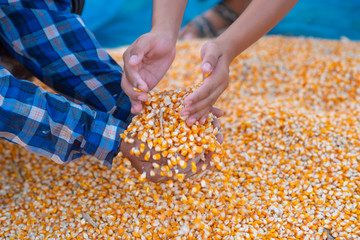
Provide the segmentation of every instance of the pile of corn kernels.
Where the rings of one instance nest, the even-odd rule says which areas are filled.
[[[208,170],[201,174],[182,182],[174,181],[157,184],[139,181],[139,174],[123,158],[115,159],[112,170],[108,170],[93,159],[83,159],[65,166],[61,166],[49,160],[31,154],[6,142],[2,142],[0,166],[0,239],[303,239],[360,239],[360,43],[356,42],[276,37],[267,37],[262,39],[233,61],[230,70],[230,86],[215,105],[227,112],[221,119],[225,140],[223,146],[229,156],[224,160],[222,169]],[[188,86],[201,81],[199,53],[203,40],[179,43],[176,60],[160,85],[159,89],[171,89]],[[120,62],[123,49],[112,54]]]
[[[217,140],[218,128],[214,126],[213,122],[216,117],[211,112],[203,125],[197,121],[189,127],[186,123],[186,117],[180,116],[180,112],[183,108],[183,102],[186,97],[192,93],[197,86],[193,88],[178,88],[175,90],[162,91],[158,93],[153,91],[148,94],[149,98],[140,114],[135,116],[125,132],[121,134],[121,138],[128,143],[133,144],[136,138],[142,142],[137,146],[133,146],[130,151],[130,155],[137,156],[143,160],[152,162],[152,168],[148,174],[145,170],[140,176],[140,180],[149,177],[166,177],[178,180],[183,181],[188,174],[184,174],[184,170],[189,169],[191,175],[205,170],[211,166],[222,169],[222,159],[226,154],[222,146]],[[206,155],[211,153],[211,161],[208,163]]]

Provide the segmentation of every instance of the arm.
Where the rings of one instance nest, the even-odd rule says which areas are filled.
[[[1,10],[0,28],[1,42],[8,51],[39,79],[59,93],[72,100],[84,103],[96,110],[107,112],[111,112],[116,104],[119,108],[114,116],[125,121],[130,112],[130,101],[121,88],[122,69],[97,42],[92,34],[84,25],[78,15],[70,13],[70,1],[61,1],[49,6],[45,4],[41,5],[35,1],[31,1],[22,7],[15,3],[6,5],[0,4]],[[128,101],[127,107],[117,105],[117,102]]]
[[[9,72],[0,66],[0,137],[16,143],[30,151],[50,158],[56,162],[63,164],[79,158],[84,155],[91,155],[104,162],[105,166],[111,166],[112,160],[119,148],[120,144],[120,133],[126,129],[126,124],[105,112],[91,110],[87,105],[74,103],[62,96],[50,93],[31,82],[14,78]]]
[[[169,33],[175,43],[178,34],[180,29],[183,16],[187,2],[187,0],[179,0],[175,1],[171,0],[154,0],[153,3],[152,31],[153,32],[164,32]]]
[[[247,8],[233,24],[221,35],[212,41],[206,43],[201,50],[201,55],[202,61],[201,68],[205,78],[202,86],[184,100],[185,107],[181,113],[184,116],[188,116],[187,123],[191,124],[198,120],[205,123],[210,107],[214,104],[225,89],[227,88],[229,79],[229,65],[234,58],[274,27],[291,9],[297,2],[297,0],[253,0]]]
[[[284,18],[289,11],[294,7],[298,0],[274,0],[270,1],[264,0],[253,0],[242,14],[227,30],[216,39],[219,44],[223,44],[224,54],[228,59],[228,61],[231,61],[238,55],[261,37],[271,30],[280,20]]]
[[[17,5],[0,5],[0,39],[10,52],[40,78],[51,85],[57,90],[68,96],[87,103],[87,104],[77,104],[61,96],[49,93],[32,83],[14,78],[11,74],[0,67],[0,136],[22,145],[30,151],[45,155],[58,162],[64,163],[78,158],[83,155],[92,155],[110,165],[114,156],[119,149],[120,141],[119,134],[124,131],[131,120],[129,100],[120,87],[121,69],[97,43],[90,32],[84,27],[79,17],[68,12],[56,9],[63,9],[66,1],[51,5],[52,9],[46,9],[47,5],[37,6],[37,1],[30,1],[24,8]],[[109,113],[118,101],[118,107],[113,115]]]
[[[148,101],[146,93],[156,86],[156,85],[166,73],[172,62],[175,56],[175,47],[176,41],[181,24],[182,18],[187,2],[186,0],[154,0],[153,7],[152,30],[148,33],[141,36],[128,48],[124,54],[124,67],[125,75],[122,81],[121,86],[129,97],[132,105],[131,111],[136,114],[142,110],[142,102]],[[139,88],[142,92],[135,91],[134,87]]]

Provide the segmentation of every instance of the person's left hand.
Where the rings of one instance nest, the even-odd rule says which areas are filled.
[[[142,102],[146,102],[148,98],[146,93],[153,89],[166,73],[175,58],[176,47],[175,49],[176,38],[165,32],[149,32],[139,37],[133,44],[128,47],[123,56],[124,62],[124,73],[121,83],[121,87],[129,97],[132,106],[130,111],[133,113],[139,113],[142,109]],[[134,87],[142,91],[142,92],[137,91]]]
[[[201,50],[201,56],[202,60],[201,69],[204,77],[203,84],[191,94],[184,99],[184,107],[179,115],[183,116],[187,116],[187,124],[190,125],[198,121],[202,124],[206,121],[208,114],[211,108],[229,84],[229,66],[231,61],[224,53],[220,45],[214,40],[206,43]]]
[[[150,149],[146,143],[142,142],[136,137],[132,139],[134,139],[134,143],[128,143],[122,140],[120,147],[120,151],[123,157],[126,157],[131,163],[134,168],[141,174],[144,172],[146,173],[146,179],[153,182],[161,182],[166,181],[171,179],[175,179],[174,174],[179,173],[184,174],[184,177],[187,178],[195,174],[197,174],[203,171],[203,164],[209,168],[211,159],[213,152],[209,152],[204,155],[204,157],[201,157],[201,154],[196,154],[194,158],[187,161],[187,166],[184,168],[182,168],[178,165],[174,166],[171,170],[173,174],[172,178],[166,175],[161,175],[161,166],[168,166],[168,158],[160,156],[162,157],[156,161],[151,157],[148,161],[144,160],[145,155],[149,150],[152,156],[156,154],[161,154],[160,152],[156,152],[154,148]],[[221,132],[221,125],[219,120],[215,118],[212,124],[219,129],[219,131],[216,137],[217,141],[221,144],[223,142],[224,138]],[[131,148],[140,149],[141,142],[145,144],[145,150],[137,156],[130,154]],[[221,117],[224,113],[219,109],[215,108],[211,108],[211,112],[217,117]],[[197,169],[195,173],[192,171],[192,167],[191,162],[195,163]],[[154,167],[154,163],[158,164],[158,168]],[[150,175],[151,171],[156,174],[153,176]]]

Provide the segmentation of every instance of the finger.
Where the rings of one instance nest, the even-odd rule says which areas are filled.
[[[134,101],[133,103],[132,101],[131,112],[131,113],[136,114],[141,112],[143,107],[143,105],[138,101]]]
[[[221,144],[223,143],[224,139],[224,138],[223,134],[219,132],[216,136],[217,141]]]
[[[207,62],[203,62],[201,65],[201,69],[203,73],[204,77],[208,77],[212,71],[213,70],[213,66],[216,66],[213,64],[216,64],[216,62],[211,64],[209,61],[205,61]]]
[[[221,129],[221,124],[219,120],[215,118],[212,123],[215,128]]]
[[[216,84],[212,84],[211,81],[205,81],[201,86],[188,96],[184,99],[184,106],[185,106],[180,113],[181,117],[187,115],[184,113],[192,113],[190,112],[195,110],[193,108],[194,104],[201,102],[205,99],[209,100],[209,98],[214,92],[219,91],[217,88]]]
[[[215,100],[211,105],[213,105],[217,99],[226,88],[227,88],[228,82],[226,78],[227,74],[219,70],[218,72],[214,72],[210,77],[206,78],[201,86],[188,96],[184,99],[184,103],[185,109],[184,107],[183,112],[188,111],[187,107],[188,107],[205,99],[208,98],[208,99],[212,97],[216,99]]]
[[[137,91],[130,83],[126,75],[125,73],[121,81],[121,87],[128,96],[132,101],[137,101],[146,102],[148,99],[148,97],[146,93]]]
[[[149,50],[150,52],[150,44],[144,44],[144,42],[140,40],[139,40],[135,42],[134,42],[124,54],[124,70],[128,78],[128,79],[132,86],[141,90],[144,92],[148,92],[149,89],[146,83],[143,79],[140,74],[141,66],[141,64],[145,55]]]
[[[215,107],[211,107],[210,110],[210,112],[216,116],[217,118],[218,116],[218,118],[223,116],[224,115],[224,111],[223,111],[220,109]]]
[[[185,107],[182,110],[186,112],[188,118],[194,114],[202,112],[198,119],[208,113],[209,112],[211,107],[216,101],[219,96],[220,96],[221,92],[216,91],[216,92],[211,93],[208,97],[194,103],[190,105]],[[205,109],[207,110],[205,111],[201,111]],[[182,115],[182,112],[179,114]],[[204,117],[206,118],[207,116],[207,115]]]
[[[208,43],[206,43],[201,50],[201,56],[202,60],[201,69],[205,77],[209,77],[208,76],[213,70],[217,64],[218,61],[222,54],[221,53],[220,49],[215,45],[210,42]]]
[[[195,112],[191,114],[190,114],[186,121],[186,122],[189,126],[193,125],[196,121],[199,121],[201,117],[205,115],[207,116],[209,112],[210,108],[208,107],[204,107],[206,108],[198,109],[200,110]]]
[[[218,74],[214,74],[209,77],[205,78],[203,83],[199,88],[184,99],[184,103],[185,107],[192,104],[193,102],[197,102],[209,96],[212,92],[216,91],[219,87],[217,83],[217,79],[221,79],[222,76],[220,74],[222,73],[219,69]],[[215,71],[215,68],[213,71],[212,67],[216,65],[216,61],[211,67],[211,63],[203,63],[202,68],[205,76],[208,73]],[[208,72],[204,70],[203,69],[210,69]]]
[[[221,117],[224,113],[223,111],[217,108],[213,107],[211,107],[210,110],[211,113],[215,115],[215,117]],[[199,121],[200,124],[204,124],[206,121],[208,117],[208,113],[207,113],[201,117]],[[220,121],[216,118],[215,118],[213,123],[214,127],[218,127],[219,130],[221,127]]]
[[[216,73],[209,78],[205,80],[203,85],[201,86],[191,94],[184,101],[184,102],[190,98],[190,103],[186,104],[184,103],[185,107],[181,110],[180,115],[183,116],[189,116],[195,113],[200,111],[202,109],[210,107],[215,103],[222,93],[227,87],[228,83],[228,81],[222,81],[219,83],[211,82],[211,77],[216,77]],[[215,112],[221,114],[220,111],[215,110]]]
[[[145,93],[139,93],[132,89],[130,85],[126,79],[123,79],[121,83],[121,86],[122,88],[128,96],[131,103],[131,112],[134,114],[141,112],[143,106],[142,103],[147,101],[148,97]]]
[[[208,111],[207,113],[200,117],[199,123],[202,124],[204,124],[206,121],[208,117]]]

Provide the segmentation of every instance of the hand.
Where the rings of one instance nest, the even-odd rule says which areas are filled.
[[[208,114],[212,106],[227,87],[229,82],[229,66],[231,61],[224,53],[220,45],[215,40],[206,43],[201,50],[201,55],[202,61],[201,68],[204,77],[203,84],[184,100],[184,107],[179,115],[184,116],[188,116],[187,123],[189,126],[198,121],[202,124],[206,121]]]
[[[172,63],[174,59],[176,50],[175,46],[176,42],[176,38],[175,38],[169,34],[161,32],[150,32],[139,37],[133,44],[128,47],[123,56],[124,60],[124,71],[125,73],[121,82],[121,87],[129,97],[132,105],[131,112],[135,114],[140,112],[142,109],[142,102],[146,102],[148,97],[147,97],[146,93],[153,89],[165,74]],[[134,88],[140,89],[142,92],[137,91]]]
[[[169,180],[174,178],[166,175],[161,177],[161,166],[167,166],[168,158],[162,157],[158,160],[153,160],[151,157],[148,161],[144,160],[145,154],[149,151],[151,152],[151,156],[158,153],[152,147],[151,151],[145,143],[145,151],[138,156],[132,155],[130,153],[131,148],[139,149],[142,142],[135,137],[134,139],[134,143],[130,144],[123,141],[121,143],[120,150],[123,154],[123,156],[130,160],[133,167],[141,174],[146,171],[146,177],[149,181],[156,182],[161,182]],[[201,154],[197,154],[194,159],[187,161],[187,167],[183,169],[178,164],[172,168],[172,173],[175,174],[175,168],[180,173],[184,174],[186,179],[187,178],[202,171],[202,165],[204,164],[208,167],[210,166],[211,156],[214,152],[208,152],[204,157],[205,160],[201,160]],[[219,120],[216,117],[213,122],[213,125],[219,129],[219,133],[216,137],[219,143],[223,143],[223,136],[221,132],[221,125]],[[219,109],[213,108],[212,111],[213,114],[218,117],[222,116],[223,112]],[[193,174],[192,169],[191,162],[194,162],[198,170]],[[159,164],[160,168],[154,168],[153,163]],[[155,172],[155,176],[151,176],[150,171]]]

